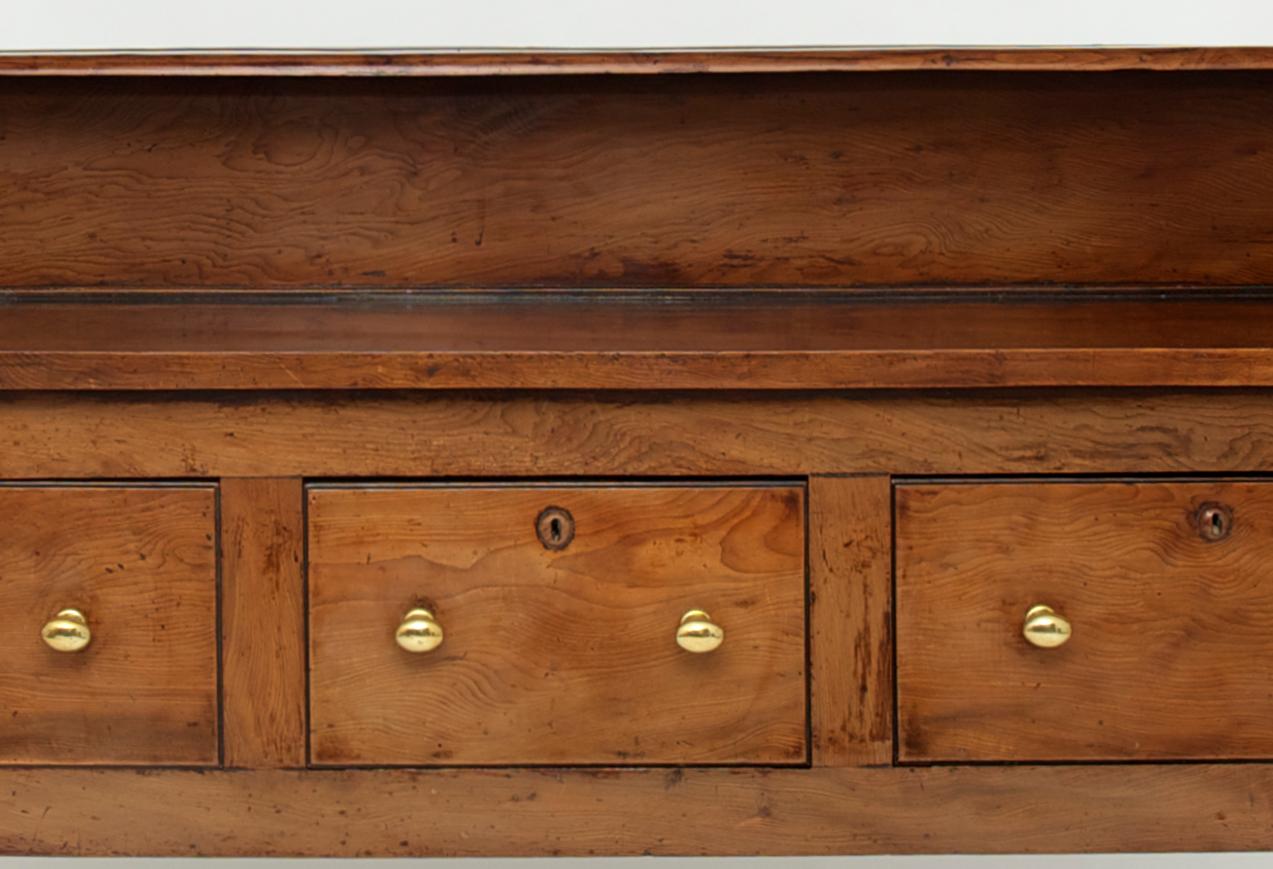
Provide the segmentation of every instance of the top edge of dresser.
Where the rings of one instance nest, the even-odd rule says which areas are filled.
[[[1273,70],[1273,47],[1128,46],[936,47],[890,47],[604,50],[477,49],[427,50],[217,50],[0,52],[0,76],[241,76],[390,77],[505,76],[581,74],[655,74],[952,71],[1026,72],[1205,71]]]

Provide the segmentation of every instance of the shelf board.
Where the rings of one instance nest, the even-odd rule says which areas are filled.
[[[1218,387],[1273,386],[1273,299],[1122,300],[877,300],[771,297],[760,299],[587,299],[532,295],[501,297],[279,302],[232,296],[220,301],[13,301],[0,307],[0,390],[482,389],[677,390],[782,390],[1067,387]]]
[[[1124,70],[1273,70],[1273,47],[923,47],[802,48],[596,51],[591,50],[273,51],[240,51],[0,52],[0,75],[67,75],[216,76],[419,77],[515,75],[856,72],[939,70],[1106,72]]]

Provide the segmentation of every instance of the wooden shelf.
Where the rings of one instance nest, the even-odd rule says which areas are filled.
[[[234,297],[216,301],[12,301],[0,308],[0,390],[479,389],[682,390],[731,389],[776,390],[1051,387],[1214,387],[1273,386],[1273,302],[1259,299],[1121,300],[865,300],[788,297],[733,299],[592,298],[534,295],[283,302]]]
[[[361,51],[294,51],[84,52],[0,53],[0,75],[287,76],[421,77],[456,76],[590,74],[857,72],[932,70],[1036,71],[1201,70],[1273,69],[1273,47],[1056,47],[941,47],[591,51],[537,50]]]

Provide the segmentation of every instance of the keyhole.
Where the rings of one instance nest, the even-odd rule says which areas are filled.
[[[558,551],[567,547],[573,539],[575,531],[574,520],[570,512],[560,507],[551,506],[542,510],[536,520],[536,530],[537,536],[543,546],[550,551]]]
[[[1231,509],[1225,505],[1210,503],[1200,506],[1197,515],[1197,524],[1199,532],[1203,539],[1212,542],[1223,540],[1231,533],[1233,518]]]

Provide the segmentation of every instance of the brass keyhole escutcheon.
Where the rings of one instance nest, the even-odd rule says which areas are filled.
[[[573,540],[575,533],[575,523],[572,514],[566,509],[554,506],[550,506],[541,511],[536,520],[536,532],[539,540],[546,550],[559,551],[565,549]]]
[[[1196,514],[1196,524],[1201,537],[1208,542],[1217,542],[1226,538],[1230,535],[1233,524],[1233,514],[1231,509],[1225,505],[1216,503],[1208,503],[1201,505]]]

